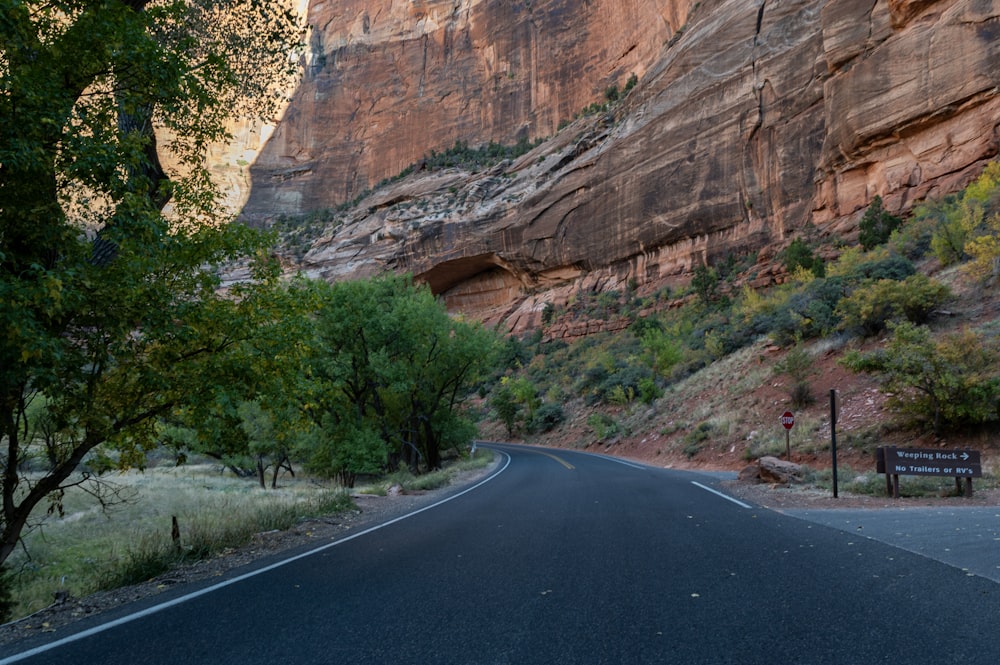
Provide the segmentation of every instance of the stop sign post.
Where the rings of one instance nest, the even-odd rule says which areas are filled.
[[[786,432],[786,459],[791,462],[790,445],[790,431],[794,424],[794,414],[790,411],[786,411],[780,416],[780,421]]]

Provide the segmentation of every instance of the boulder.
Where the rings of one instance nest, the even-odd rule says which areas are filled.
[[[802,482],[804,475],[804,468],[800,465],[771,456],[765,456],[758,460],[759,477],[762,482],[773,484],[789,484]]]

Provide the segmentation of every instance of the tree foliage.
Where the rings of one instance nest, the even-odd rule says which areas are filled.
[[[902,219],[884,210],[882,198],[876,195],[872,200],[862,219],[859,224],[859,241],[864,250],[870,250],[885,243],[893,232],[902,224]]]
[[[713,268],[703,264],[696,267],[692,277],[691,285],[700,302],[707,305],[717,298],[720,281],[719,273]]]
[[[55,509],[66,486],[85,483],[104,468],[142,464],[143,453],[157,440],[156,420],[178,406],[206,397],[212,378],[222,378],[228,354],[267,322],[271,309],[266,304],[277,273],[265,254],[266,242],[243,228],[223,225],[215,214],[217,198],[203,161],[206,146],[225,137],[225,118],[234,110],[269,114],[285,76],[298,28],[282,8],[251,0],[146,3],[115,0],[76,2],[4,2],[0,30],[0,316],[0,418],[2,514],[0,518],[0,562],[8,557],[38,506],[49,499]],[[253,256],[252,279],[220,294],[219,268]],[[166,150],[180,168],[168,178],[159,160]],[[154,126],[170,139],[158,145]],[[169,200],[171,217],[162,213]]]
[[[490,402],[497,416],[504,424],[509,436],[513,436],[519,429],[530,430],[534,427],[536,414],[543,405],[536,386],[527,377],[519,377],[503,376],[494,390]],[[550,421],[555,418],[558,423],[559,416],[550,408],[546,413],[546,418]],[[548,426],[550,422],[540,423],[542,427]]]
[[[963,194],[962,203],[969,211],[970,220],[969,224],[970,232],[964,248],[965,253],[972,259],[967,268],[967,272],[982,281],[993,283],[1000,277],[1000,162],[992,162],[976,180],[967,187]]]
[[[865,336],[872,336],[882,332],[890,322],[907,321],[917,324],[925,323],[935,309],[950,297],[951,293],[947,286],[919,272],[901,281],[890,279],[867,280],[849,296],[842,299],[836,309],[842,319],[841,324],[843,328],[858,331]]]
[[[795,273],[799,268],[804,269],[810,272],[816,277],[821,278],[825,276],[825,265],[822,259],[815,255],[813,251],[805,241],[800,238],[795,238],[782,253],[781,257],[786,269],[790,273]]]
[[[442,448],[467,444],[474,435],[474,428],[460,412],[463,401],[484,373],[492,369],[499,344],[494,335],[480,326],[451,318],[426,287],[415,285],[409,277],[387,276],[332,285],[317,284],[321,297],[315,323],[316,332],[311,361],[313,385],[308,405],[314,423],[322,429],[307,441],[307,453],[317,469],[333,474],[368,472],[377,456],[394,467],[398,459],[415,469],[440,467]],[[374,454],[375,441],[380,441],[381,453]],[[314,463],[326,459],[326,466]],[[343,450],[361,446],[359,451]]]
[[[1000,402],[1000,381],[995,372],[1000,355],[994,345],[972,331],[967,330],[935,339],[928,327],[902,322],[892,326],[892,336],[886,348],[870,353],[851,352],[845,356],[843,364],[853,371],[877,374],[882,379],[884,391],[891,394],[889,405],[900,413],[920,421],[928,421],[935,434],[939,434],[946,428],[997,421]]]
[[[789,349],[784,358],[775,365],[773,369],[775,375],[785,375],[792,381],[788,392],[794,406],[800,408],[807,406],[814,401],[810,379],[811,375],[816,372],[814,361],[806,349],[800,343]]]

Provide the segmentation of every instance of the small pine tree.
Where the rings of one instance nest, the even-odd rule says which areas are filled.
[[[891,214],[884,209],[881,197],[876,195],[864,215],[859,226],[860,230],[859,241],[865,250],[870,250],[886,242],[893,231],[897,229],[903,223],[900,218]]]

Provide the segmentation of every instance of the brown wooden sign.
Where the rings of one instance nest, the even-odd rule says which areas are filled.
[[[954,477],[975,478],[982,477],[980,452],[976,450],[952,450],[884,447],[880,449],[882,453],[878,462],[878,472],[893,475],[949,476]]]
[[[886,473],[887,493],[895,498],[900,497],[899,482],[899,475],[936,476],[951,476],[955,478],[956,488],[959,492],[963,492],[962,484],[964,479],[964,493],[967,498],[973,495],[972,478],[982,476],[980,452],[968,449],[956,450],[879,447],[877,451],[877,473]]]

